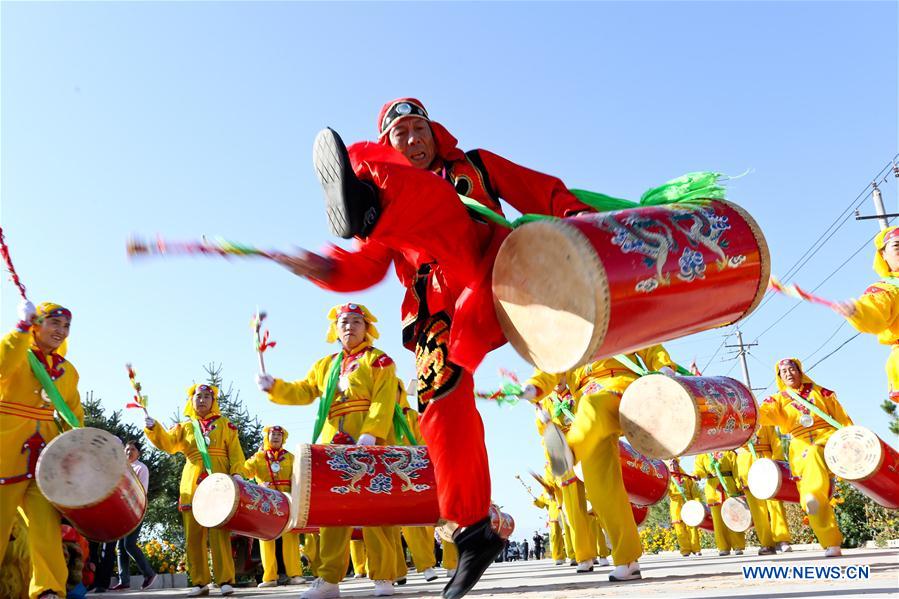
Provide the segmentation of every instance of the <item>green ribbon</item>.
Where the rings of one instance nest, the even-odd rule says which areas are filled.
[[[718,460],[712,455],[710,461],[715,474],[721,485],[725,493],[730,497],[736,496],[730,492],[722,474],[721,473]]]
[[[199,423],[197,419],[191,418],[197,447],[202,459],[206,471],[209,475],[213,474],[211,459],[209,455],[207,445]]]
[[[317,443],[319,437],[326,421],[333,401],[336,394],[344,352],[341,350],[331,364],[327,376],[325,390],[323,395],[319,403],[317,418],[314,427],[312,439],[313,444]]]
[[[558,398],[552,399],[552,417],[557,419],[563,414],[572,422],[574,421],[575,417],[568,407],[568,402],[557,397]]]
[[[678,491],[683,498],[687,500],[685,489],[683,487],[678,481],[674,474],[675,473],[671,473],[671,479],[674,483]]]
[[[28,359],[31,369],[54,406],[55,409],[65,422],[74,429],[81,428],[81,425],[68,405],[64,400],[55,385],[44,365],[37,357],[32,350],[28,349]]]
[[[624,366],[639,376],[644,376],[650,373],[650,371],[637,363],[630,359],[630,357],[624,354],[619,354],[614,356],[615,359]]]
[[[393,418],[393,426],[399,440],[406,439],[410,445],[417,446],[418,444],[413,435],[409,427],[401,407],[397,404],[395,404],[395,410]]]
[[[828,414],[810,402],[803,398],[793,390],[788,388],[786,390],[793,400],[794,400],[808,409],[813,412],[837,430],[843,428],[843,425],[839,423]]]
[[[748,444],[748,448],[751,455],[752,455],[753,461],[754,461],[758,459],[754,446],[754,444],[750,441]]]

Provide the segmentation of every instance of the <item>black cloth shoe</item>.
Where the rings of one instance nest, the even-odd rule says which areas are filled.
[[[458,550],[458,563],[455,574],[443,590],[442,596],[446,599],[457,599],[462,597],[470,591],[478,581],[489,566],[501,552],[506,542],[491,528],[490,518],[488,517],[466,528],[456,536],[454,541]]]
[[[354,173],[346,147],[337,133],[329,128],[325,128],[316,135],[313,148],[313,166],[324,191],[329,227],[332,234],[347,239],[357,236],[364,237],[370,232],[377,220],[380,210],[376,189],[370,184],[359,180]]]

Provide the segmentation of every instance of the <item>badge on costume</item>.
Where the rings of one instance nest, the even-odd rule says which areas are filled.
[[[280,463],[276,462],[275,462],[271,464],[271,468],[272,472],[277,473],[279,472],[281,468]]]
[[[811,427],[814,423],[814,418],[809,414],[801,414],[799,421],[800,425],[806,428]]]
[[[210,444],[211,443],[210,438],[208,434],[204,434],[203,436],[205,443],[207,446],[207,448]]]

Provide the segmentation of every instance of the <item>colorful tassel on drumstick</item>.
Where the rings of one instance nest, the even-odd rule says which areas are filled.
[[[272,348],[276,346],[276,341],[269,341],[269,330],[262,331],[262,323],[267,316],[265,311],[260,312],[257,306],[256,312],[251,322],[251,327],[254,332],[254,343],[257,355],[261,374],[266,374],[264,359],[264,354],[267,349]]]
[[[149,415],[147,409],[148,396],[141,394],[142,386],[136,379],[136,375],[132,365],[129,363],[125,365],[131,385],[135,393],[133,399],[133,401],[126,404],[126,408],[141,408],[144,412],[146,417],[149,418]]]
[[[781,282],[773,275],[771,275],[769,281],[768,289],[795,299],[825,306],[834,310],[839,311],[837,303],[814,295],[805,291],[795,284],[785,284]]]
[[[522,485],[526,490],[531,497],[536,500],[538,499],[531,489],[523,480],[520,476],[521,475],[516,474],[515,477]]]
[[[129,257],[179,255],[210,255],[228,258],[235,257],[257,257],[273,259],[277,256],[278,252],[259,249],[251,246],[230,241],[218,237],[210,240],[204,237],[199,241],[167,241],[158,235],[155,241],[146,241],[137,237],[132,237],[127,241],[126,250]]]
[[[24,285],[21,281],[13,265],[7,244],[4,237],[2,227],[0,227],[0,250],[11,280],[18,289],[22,299],[27,300],[26,293],[26,289]]]
[[[499,406],[506,405],[516,405],[522,398],[523,388],[518,378],[513,372],[503,369],[499,369],[500,376],[504,379],[499,389],[492,392],[480,392],[476,391],[475,396],[479,399],[483,399],[496,402]]]

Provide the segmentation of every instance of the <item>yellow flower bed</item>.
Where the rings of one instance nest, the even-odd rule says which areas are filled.
[[[674,551],[678,549],[677,540],[675,532],[672,528],[665,528],[655,525],[648,525],[639,530],[640,536],[644,552],[652,554],[658,553],[664,551]]]
[[[148,560],[152,568],[158,573],[172,573],[181,572],[185,570],[185,563],[186,559],[183,551],[170,542],[154,539],[141,546],[141,548]]]

